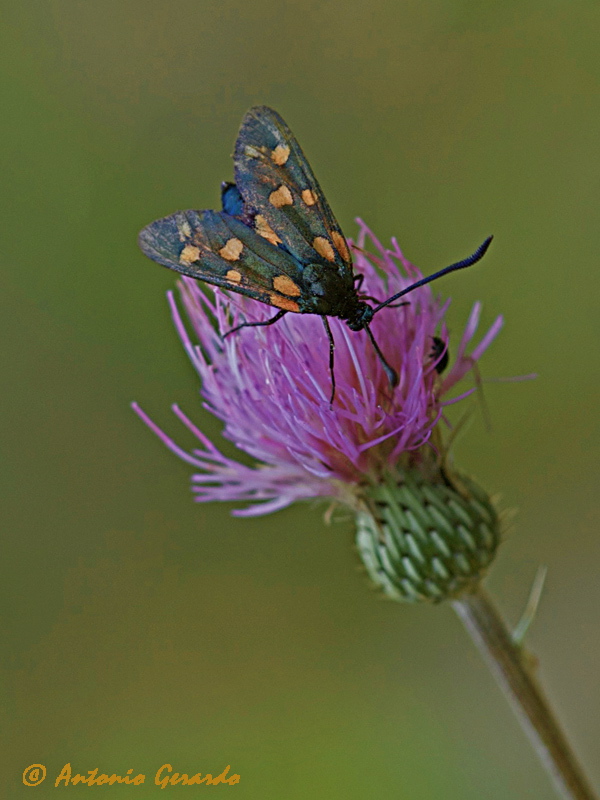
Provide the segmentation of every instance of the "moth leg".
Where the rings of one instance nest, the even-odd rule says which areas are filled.
[[[381,362],[391,387],[396,387],[399,381],[398,376],[394,369],[388,364],[371,331],[369,327],[365,325],[365,329]]]
[[[389,308],[396,308],[407,305],[410,305],[410,302],[406,301],[404,301],[399,303],[390,305]],[[373,298],[368,298],[373,300],[376,302],[381,302]]]
[[[359,295],[361,300],[370,300],[373,302],[380,304],[382,301],[372,296],[366,295]],[[391,308],[397,308],[406,305],[411,304],[407,301],[388,306]]]
[[[364,282],[365,276],[364,274],[359,273],[354,275],[355,290],[358,293]],[[359,298],[369,300],[378,303],[382,302],[371,296],[361,294]]]
[[[354,275],[355,289],[358,293],[362,285],[365,278],[364,274],[359,273]],[[380,304],[382,301],[372,296],[360,294],[360,300],[369,300],[378,304]],[[408,305],[408,302],[403,302],[389,307],[396,308],[402,305]]]
[[[322,318],[327,334],[329,341],[330,348],[329,367],[331,379],[332,390],[330,400],[330,406],[332,406],[334,401],[336,385],[335,383],[334,362],[335,344],[332,332],[328,322],[327,317],[323,315]]]
[[[363,300],[369,300],[376,303],[380,303],[382,301],[380,301],[376,298],[372,296],[363,294],[359,294],[360,299]]]
[[[268,320],[259,322],[243,323],[234,327],[222,335],[223,339],[235,332],[243,328],[247,327],[251,327],[268,326],[275,323],[283,317],[287,312],[287,310],[280,310],[275,316]]]

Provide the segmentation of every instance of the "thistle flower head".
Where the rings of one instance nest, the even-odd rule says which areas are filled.
[[[173,411],[198,439],[199,447],[185,452],[134,403],[135,410],[173,452],[196,468],[192,481],[196,501],[230,500],[247,504],[232,513],[246,516],[270,513],[301,499],[329,497],[353,508],[359,514],[359,549],[373,578],[383,568],[371,546],[389,524],[375,510],[386,503],[377,495],[383,485],[403,483],[405,475],[427,475],[433,483],[447,481],[440,471],[439,437],[434,435],[447,407],[474,391],[451,391],[471,369],[501,329],[500,317],[468,353],[479,323],[480,305],[475,304],[455,353],[451,354],[449,368],[442,372],[448,351],[448,332],[444,318],[449,303],[439,301],[428,284],[406,295],[407,305],[382,309],[374,318],[370,327],[383,354],[398,376],[398,385],[393,388],[364,331],[352,332],[341,319],[329,318],[335,342],[336,401],[330,403],[329,343],[320,318],[313,315],[289,314],[273,326],[245,328],[224,339],[223,334],[242,322],[259,322],[274,316],[270,307],[239,295],[226,295],[217,290],[209,296],[199,282],[184,277],[179,288],[189,327],[185,324],[173,295],[169,298],[176,328],[200,380],[204,407],[224,422],[223,435],[258,462],[253,468],[226,457],[175,405]],[[386,249],[361,221],[354,250],[355,273],[365,275],[360,294],[381,301],[422,278],[421,272],[406,259],[395,241]],[[443,554],[426,549],[416,559],[429,559],[430,569],[444,574]],[[413,599],[424,594],[420,589],[387,591],[388,577],[379,582],[390,595]],[[465,581],[451,579],[441,594],[454,593]],[[440,592],[432,590],[424,595],[437,600]],[[415,549],[409,535],[403,546]],[[415,583],[414,573],[400,578]],[[481,558],[472,565],[479,570]]]

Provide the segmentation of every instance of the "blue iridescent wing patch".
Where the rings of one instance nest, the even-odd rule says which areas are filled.
[[[223,212],[233,216],[243,217],[244,212],[244,201],[237,187],[234,183],[227,182],[223,182],[221,186],[221,199]]]

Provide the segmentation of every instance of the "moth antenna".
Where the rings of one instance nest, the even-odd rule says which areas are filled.
[[[483,258],[494,236],[489,236],[472,255],[465,259],[455,263],[437,272],[418,281],[379,304],[373,311],[374,314],[390,304],[402,296],[451,272],[468,267],[476,263]]]

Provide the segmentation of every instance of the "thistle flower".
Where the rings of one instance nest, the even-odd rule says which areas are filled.
[[[468,396],[474,389],[452,394],[455,385],[469,373],[500,330],[503,320],[499,316],[474,348],[466,352],[477,331],[481,305],[474,306],[449,369],[442,372],[448,349],[448,332],[444,318],[449,303],[438,300],[428,284],[409,293],[407,306],[384,309],[371,323],[372,333],[400,381],[394,390],[364,331],[352,332],[340,319],[329,319],[335,340],[336,402],[330,403],[329,345],[318,316],[289,314],[272,328],[249,327],[223,340],[222,335],[241,321],[262,321],[272,316],[272,308],[238,295],[228,296],[216,289],[210,298],[199,282],[184,277],[178,288],[196,344],[189,335],[172,293],[168,296],[177,330],[200,380],[204,407],[224,422],[223,435],[260,463],[252,468],[226,457],[175,405],[173,411],[198,439],[200,447],[186,453],[134,403],[135,411],[174,453],[197,469],[191,480],[197,502],[220,500],[246,503],[232,513],[241,516],[268,514],[303,499],[327,497],[351,508],[357,516],[359,551],[372,578],[393,598],[439,600],[461,591],[473,581],[492,558],[499,539],[496,513],[481,489],[448,468],[441,432],[445,407]],[[356,273],[365,275],[361,291],[371,298],[388,297],[423,277],[403,255],[395,239],[386,249],[361,220],[354,252]]]

